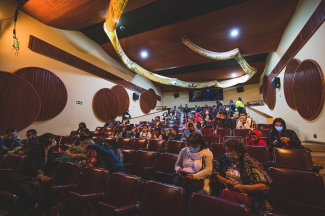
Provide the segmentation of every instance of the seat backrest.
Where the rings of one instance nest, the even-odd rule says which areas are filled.
[[[244,205],[239,204],[218,198],[216,197],[205,195],[198,193],[193,193],[191,196],[189,206],[189,212],[188,216],[195,216],[199,215],[210,216],[220,215],[233,216],[250,216],[250,210]]]
[[[22,159],[22,157],[15,155],[7,155],[3,160],[0,165],[0,169],[10,169],[15,170],[18,165]]]
[[[164,140],[150,139],[148,145],[148,151],[164,151],[165,149],[165,142]]]
[[[273,128],[273,124],[258,124],[257,127],[257,129],[268,129],[272,130]]]
[[[133,174],[139,176],[143,178],[148,179],[150,178],[148,173],[145,169],[145,167],[153,167],[154,165],[155,159],[158,153],[150,151],[145,151],[139,150],[137,151],[136,151],[134,156],[133,163],[130,170],[130,174]]]
[[[101,138],[103,137],[99,136],[93,136],[92,138],[95,143],[97,143],[97,141]]]
[[[221,136],[217,135],[204,135],[203,138],[204,136],[204,140],[210,144],[213,143],[220,143]]]
[[[289,215],[302,216],[309,215],[316,216],[320,216],[325,214],[325,206],[324,183],[322,177],[318,174],[314,172],[308,171],[293,170],[281,168],[272,167],[268,169],[268,173],[273,181],[270,186],[268,199],[270,203],[274,208],[278,212]]]
[[[80,167],[78,164],[74,163],[66,162],[68,163],[62,163],[58,168],[53,177],[53,181],[52,179],[51,183],[57,186],[67,185],[74,184],[79,174],[80,168]]]
[[[157,169],[158,172],[160,172],[172,174],[175,172],[175,164],[177,160],[178,156],[178,155],[167,153],[163,153],[159,155],[159,159]]]
[[[140,125],[145,125],[149,122],[146,121],[140,121]]]
[[[218,128],[216,131],[216,135],[220,135],[221,137],[226,136],[230,136],[231,134],[231,129],[229,128]]]
[[[246,146],[246,151],[249,155],[250,156],[255,159],[260,163],[263,164],[267,164],[270,160],[270,152],[268,148],[263,146]]]
[[[212,128],[202,128],[201,131],[202,135],[213,135],[213,133],[214,129]]]
[[[116,208],[117,208],[130,205],[135,205],[137,201],[139,195],[141,182],[141,178],[137,176],[127,174],[123,173],[113,173],[110,177],[105,194],[103,198],[103,202],[107,204]]]
[[[22,157],[22,158],[16,167],[14,171],[16,173],[21,172],[24,166],[25,160],[26,162],[27,157]]]
[[[132,139],[130,138],[119,138],[118,140],[118,144],[120,148],[130,148],[131,146]]]
[[[211,146],[211,151],[213,155],[213,158],[216,160],[220,160],[220,159],[226,152],[224,148],[223,149],[223,144],[221,143],[212,143]]]
[[[96,127],[96,131],[104,131],[104,127]]]
[[[150,182],[146,184],[140,204],[139,208],[139,212],[141,216],[167,216],[165,215],[172,216],[181,216],[183,211],[185,200],[185,192],[182,188],[174,186],[153,181],[148,181]]]
[[[75,193],[82,194],[100,193],[103,191],[109,172],[108,170],[96,168],[89,167],[85,167],[87,168],[83,169],[82,174],[74,190]]]
[[[167,142],[166,152],[172,153],[179,154],[180,150],[186,146],[185,142],[181,141],[180,141],[171,140]]]
[[[92,136],[96,136],[101,137],[103,136],[103,131],[93,131],[92,134]]]
[[[260,133],[261,137],[269,137],[269,135],[272,129],[258,129],[258,130]]]
[[[69,135],[71,136],[62,136],[60,144],[72,144],[74,140],[74,136]]]
[[[243,144],[244,142],[244,138],[240,136],[224,136],[223,139],[223,143],[228,139],[229,139],[233,138],[238,140],[242,142]]]
[[[108,137],[114,134],[114,132],[112,131],[108,131],[110,132],[105,132],[103,133],[103,137]]]
[[[281,167],[291,169],[312,170],[313,166],[311,155],[311,153],[306,149],[289,149],[277,148],[273,148],[274,166],[279,167]]]
[[[121,149],[121,150],[123,153],[123,159],[124,163],[129,163],[133,162],[134,152],[136,151],[129,149]]]
[[[113,132],[114,130],[114,128],[112,127],[106,127],[106,132]]]
[[[72,131],[71,130],[70,135],[73,136],[77,135],[77,131]],[[58,143],[58,142],[57,141],[57,143]]]
[[[134,149],[137,150],[141,148],[146,148],[147,142],[147,140],[145,139],[135,138],[133,141],[132,148],[130,149]]]
[[[187,129],[184,128],[178,128],[178,133],[182,133]]]
[[[234,132],[234,136],[240,136],[244,138],[250,135],[250,129],[234,129],[233,132]]]

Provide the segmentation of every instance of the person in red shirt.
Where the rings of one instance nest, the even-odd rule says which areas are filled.
[[[250,135],[251,138],[252,139],[247,142],[248,147],[249,146],[262,146],[267,147],[267,145],[264,140],[261,139],[261,136],[259,131],[257,130],[253,130]]]

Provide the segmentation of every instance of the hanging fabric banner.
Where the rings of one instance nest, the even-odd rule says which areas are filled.
[[[240,83],[243,83],[250,79],[256,72],[257,70],[249,65],[242,57],[238,49],[233,50],[228,52],[220,53],[212,52],[204,49],[196,45],[189,40],[184,36],[182,40],[187,46],[196,52],[208,58],[216,60],[224,60],[228,59],[235,58],[242,68],[246,74],[246,75],[236,78],[228,80],[218,82],[217,80],[202,82],[190,82],[182,81],[176,78],[171,78],[159,75],[151,72],[145,69],[140,66],[135,62],[131,61],[126,55],[123,50],[120,44],[116,34],[116,28],[117,24],[128,1],[129,0],[111,0],[110,5],[108,11],[106,22],[104,24],[104,30],[108,36],[114,48],[123,62],[130,70],[151,80],[160,83],[168,85],[172,85],[180,87],[189,88],[196,88],[219,87],[224,88],[236,85]]]

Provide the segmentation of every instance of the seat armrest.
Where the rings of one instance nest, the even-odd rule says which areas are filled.
[[[158,170],[154,167],[145,167],[145,170],[149,171],[153,171]]]
[[[139,150],[146,150],[146,148],[139,148]]]
[[[123,163],[124,168],[125,167],[129,167],[133,165],[133,163]]]
[[[79,199],[83,201],[84,200],[88,200],[100,198],[102,197],[102,193],[98,193],[86,194],[82,195],[71,191],[69,193],[79,197]]]
[[[74,185],[70,184],[72,185],[65,185],[59,186],[51,185],[51,190],[54,191],[58,191],[71,190],[76,186]]]
[[[14,170],[12,169],[0,169],[0,173],[13,173]]]
[[[324,167],[322,166],[313,166],[312,171],[317,172],[315,173],[319,173],[319,171],[324,169]]]
[[[128,213],[133,213],[136,209],[136,205],[130,205],[126,206],[114,209],[114,213],[117,215],[122,215]]]

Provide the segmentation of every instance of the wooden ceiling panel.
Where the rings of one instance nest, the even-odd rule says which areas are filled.
[[[158,1],[156,0],[128,0],[128,2],[123,12],[123,14],[127,13],[131,11],[144,6],[153,2]]]
[[[150,71],[156,71],[174,67],[179,67],[205,63],[213,61],[198,54],[191,50],[181,42],[181,38],[185,35],[192,41],[205,49],[217,52],[225,52],[238,47],[243,56],[270,52],[276,50],[284,30],[292,15],[296,7],[297,1],[285,1],[281,0],[269,1],[263,1],[253,0],[247,2],[196,17],[149,31],[122,39],[120,40],[122,47],[126,54],[131,60],[136,62],[141,66]],[[113,58],[117,59],[116,53],[110,43],[101,46]],[[238,28],[240,32],[239,38],[229,38],[229,33],[232,28]],[[146,49],[149,55],[146,59],[141,59],[140,52]]]

